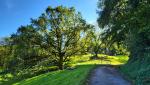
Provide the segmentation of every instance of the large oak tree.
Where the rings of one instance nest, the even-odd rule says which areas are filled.
[[[20,45],[22,49],[23,47],[24,52],[25,52],[26,49],[26,53],[22,55],[30,56],[28,55],[26,54],[32,54],[35,52],[34,49],[44,49],[42,50],[46,51],[46,55],[53,60],[57,62],[57,64],[61,70],[64,68],[64,62],[65,62],[72,56],[78,53],[85,45],[81,45],[81,41],[80,43],[83,34],[88,30],[92,28],[92,26],[86,23],[84,19],[82,18],[80,13],[75,11],[74,7],[68,8],[61,6],[60,6],[53,8],[49,6],[43,14],[37,19],[32,19],[32,21],[31,25],[25,26],[23,26],[19,28],[17,33],[14,36],[14,40],[16,41],[16,45]],[[23,51],[22,52],[20,49],[19,54],[21,54]],[[23,58],[25,59],[29,58],[27,57]],[[32,58],[34,57],[32,56],[29,57]],[[35,55],[37,56],[33,56],[36,57],[39,55]]]

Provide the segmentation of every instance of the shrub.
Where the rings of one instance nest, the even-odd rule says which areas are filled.
[[[29,69],[25,69],[18,72],[17,76],[19,77],[17,78],[23,78],[21,79],[28,78],[39,75],[45,73],[58,70],[59,69],[58,66],[52,66],[48,67],[40,66],[37,67],[37,66],[34,67]]]
[[[70,70],[72,70],[76,68],[76,66],[74,64],[68,63],[64,65],[65,67],[63,68]]]
[[[57,66],[52,66],[50,67],[47,68],[51,71],[54,71],[59,70],[59,67]]]
[[[38,75],[49,72],[59,70],[59,67],[57,66],[51,66],[49,67],[45,67],[41,69],[40,69],[33,74]]]

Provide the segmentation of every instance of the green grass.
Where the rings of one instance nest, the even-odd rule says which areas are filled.
[[[106,57],[108,58],[109,61],[110,59],[110,62],[103,60],[101,61],[100,59],[96,60],[90,60],[89,56],[92,56],[90,54],[88,55],[84,55],[81,57],[85,59],[81,60],[79,56],[74,57],[72,60],[76,60],[75,64],[79,65],[83,65],[94,64],[100,64],[104,65],[105,64],[118,65],[125,64],[128,60],[129,59],[128,56],[119,55],[117,56],[110,56]],[[100,54],[97,56],[102,57],[100,56],[105,56],[107,55]],[[83,62],[81,62],[82,60]],[[85,61],[83,61],[83,60],[84,60]]]
[[[12,85],[83,85],[86,78],[90,70],[96,66],[94,65],[83,65],[81,66],[77,66],[77,69],[73,70],[69,70],[59,71],[52,72],[38,76],[28,79],[22,81],[14,84]]]
[[[121,65],[125,63],[128,59],[128,57],[126,56],[110,56],[106,57],[110,60],[111,63],[108,62],[104,60],[101,63],[101,60],[90,60],[90,56],[93,56],[90,54],[86,55],[75,56],[71,58],[71,64],[76,65],[76,68],[73,70],[69,70],[57,71],[51,72],[44,74],[34,77],[23,80],[19,79],[21,80],[11,80],[4,83],[3,85],[85,85],[84,83],[91,69],[92,70],[95,66],[100,65],[110,64],[113,65]],[[104,56],[106,55],[100,54],[99,53],[99,57]]]

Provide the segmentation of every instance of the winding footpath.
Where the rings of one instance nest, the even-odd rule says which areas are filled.
[[[131,85],[131,83],[123,78],[121,74],[119,74],[119,73],[116,69],[112,67],[102,66],[103,67],[99,67],[93,70],[89,78],[88,83],[87,85]]]

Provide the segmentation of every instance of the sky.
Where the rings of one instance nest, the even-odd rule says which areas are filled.
[[[43,12],[44,14],[45,9],[49,6],[55,7],[58,6],[62,5],[68,7],[75,7],[76,11],[77,11],[81,12],[82,16],[87,22],[92,24],[96,24],[96,22],[98,15],[96,12],[97,8],[97,4],[98,0],[0,0],[0,37],[5,37],[9,36],[13,33],[15,33],[19,26],[20,27],[21,25],[25,26],[24,25],[30,24],[30,20],[31,18],[35,19],[39,17]]]

